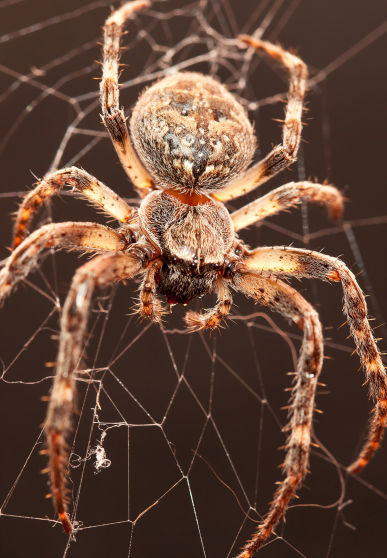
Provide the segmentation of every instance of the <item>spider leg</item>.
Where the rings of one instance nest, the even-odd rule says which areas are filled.
[[[26,228],[33,215],[39,208],[44,201],[50,198],[57,193],[67,184],[71,186],[83,195],[94,204],[100,207],[110,215],[119,221],[125,223],[131,219],[137,214],[137,210],[129,207],[116,193],[91,175],[84,171],[75,167],[69,167],[57,171],[48,175],[38,183],[36,187],[24,197],[17,213],[14,229],[13,249],[20,245],[26,235]]]
[[[76,391],[73,373],[77,367],[81,357],[84,338],[86,331],[92,295],[95,288],[108,285],[118,281],[132,278],[143,270],[147,266],[152,249],[136,245],[129,252],[101,255],[88,262],[76,271],[63,309],[61,321],[61,331],[56,373],[50,397],[45,427],[47,437],[49,461],[49,472],[52,489],[52,496],[58,514],[66,532],[73,532],[73,527],[67,513],[66,476],[68,465],[68,446],[66,442],[72,429],[72,416],[75,407]]]
[[[300,294],[288,285],[277,279],[270,279],[255,272],[249,272],[247,267],[242,264],[236,264],[230,275],[231,285],[237,290],[255,299],[258,303],[266,305],[294,322],[303,330],[304,334],[298,362],[296,379],[289,407],[289,423],[284,429],[290,431],[286,447],[287,452],[283,466],[285,478],[279,485],[268,513],[258,527],[237,558],[247,558],[256,552],[270,535],[286,509],[290,500],[306,474],[308,465],[315,394],[319,374],[321,370],[323,357],[323,342],[321,326],[317,312]]]
[[[122,251],[127,249],[130,243],[123,232],[117,232],[107,227],[95,223],[79,222],[66,222],[46,225],[35,231],[17,248],[13,251],[6,264],[0,272],[0,301],[9,295],[18,282],[25,278],[37,264],[39,256],[44,249],[55,246],[86,251]]]
[[[127,19],[135,12],[152,4],[147,0],[141,0],[125,3],[122,7],[112,13],[105,23],[104,30],[103,63],[103,73],[100,88],[102,118],[124,169],[137,190],[141,197],[145,197],[149,192],[155,189],[154,181],[139,159],[130,140],[124,112],[119,106],[119,94],[118,73],[120,49],[120,41],[123,31],[123,27]]]
[[[292,182],[282,186],[270,192],[266,195],[248,204],[231,214],[231,218],[234,224],[235,231],[241,230],[255,222],[276,214],[280,211],[293,207],[304,199],[309,202],[318,203],[323,204],[327,206],[333,218],[337,219],[342,216],[343,208],[343,199],[341,194],[334,186],[316,184],[305,181],[296,183]]]
[[[281,63],[290,74],[290,81],[288,97],[282,136],[282,144],[277,146],[263,159],[246,171],[244,175],[232,182],[222,190],[213,196],[220,201],[226,201],[243,195],[258,187],[269,179],[295,162],[301,138],[302,124],[301,119],[308,71],[305,63],[298,57],[281,48],[266,41],[262,41],[246,35],[242,35],[238,38],[249,46],[262,51]]]
[[[247,268],[257,270],[264,274],[268,272],[278,276],[288,276],[312,278],[316,278],[327,281],[341,281],[344,295],[344,305],[343,310],[348,322],[366,378],[374,404],[373,415],[370,423],[368,437],[357,459],[347,470],[353,474],[358,474],[369,461],[380,444],[387,421],[387,375],[371,328],[367,318],[367,306],[362,292],[353,274],[341,260],[322,254],[294,248],[275,247],[271,248],[259,248],[250,252],[249,256],[244,262]]]
[[[156,294],[156,277],[162,264],[161,260],[158,260],[149,266],[140,287],[140,300],[136,310],[142,318],[146,318],[156,323],[161,323],[162,316],[165,312],[163,307]]]
[[[186,313],[184,320],[189,327],[187,331],[190,332],[208,329],[212,330],[218,328],[221,322],[229,313],[232,303],[232,297],[226,283],[223,278],[219,276],[217,280],[216,285],[218,292],[218,300],[215,307],[207,310],[205,313],[201,314],[191,311]]]

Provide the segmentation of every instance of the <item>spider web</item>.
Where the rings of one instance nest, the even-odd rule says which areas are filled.
[[[86,261],[75,254],[51,251],[42,256],[38,270],[26,279],[1,310],[2,412],[1,518],[2,548],[6,556],[164,556],[233,557],[268,509],[283,460],[284,427],[289,387],[301,339],[300,332],[242,297],[236,297],[232,320],[220,333],[185,335],[182,320],[185,310],[177,306],[161,328],[138,321],[131,311],[138,286],[135,281],[96,293],[90,320],[88,340],[78,374],[79,416],[76,421],[70,464],[73,520],[77,522],[76,542],[66,538],[55,519],[45,475],[38,474],[46,465],[39,451],[45,446],[41,428],[47,404],[39,400],[49,393],[58,344],[60,312],[75,268]],[[271,62],[236,48],[233,38],[242,31],[298,48],[311,73],[304,138],[297,165],[260,188],[259,196],[282,183],[309,177],[332,181],[349,198],[344,222],[330,223],[321,208],[302,207],[243,231],[242,238],[251,245],[297,245],[339,256],[357,273],[381,337],[386,337],[383,319],[387,312],[385,295],[387,211],[383,162],[385,158],[386,76],[381,53],[386,51],[387,9],[384,2],[296,0],[206,0],[191,2],[158,1],[131,21],[124,42],[121,100],[129,113],[141,90],[160,77],[177,70],[194,70],[216,75],[241,99],[255,125],[259,143],[256,160],[280,140],[280,129],[273,119],[282,117],[287,77]],[[66,4],[41,0],[4,0],[0,2],[1,216],[2,259],[12,236],[10,213],[37,177],[62,166],[80,165],[132,203],[137,203],[99,119],[98,85],[100,50],[100,29],[110,10],[111,1],[67,0]],[[366,430],[370,405],[352,342],[342,324],[340,287],[305,281],[295,286],[318,308],[324,327],[326,359],[316,406],[325,413],[314,418],[315,441],[310,462],[310,473],[270,542],[260,551],[260,557],[335,557],[375,555],[387,544],[384,528],[387,511],[386,442],[359,480],[346,476],[345,468],[359,451]],[[65,192],[41,212],[34,226],[53,221],[80,220],[107,222],[93,209]],[[255,192],[232,205],[238,207],[254,198]]]

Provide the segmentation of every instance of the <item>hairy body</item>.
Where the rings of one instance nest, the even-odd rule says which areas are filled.
[[[130,126],[137,153],[147,169],[156,179],[157,186],[163,188],[173,188],[186,193],[195,190],[205,193],[212,193],[219,190],[247,169],[255,150],[256,141],[251,124],[244,109],[228,91],[225,87],[211,77],[189,72],[172,75],[163,79],[152,86],[141,95],[133,111]]]
[[[247,249],[236,235],[237,231],[306,200],[326,205],[334,218],[341,217],[343,201],[340,192],[332,186],[302,182],[286,184],[230,214],[222,203],[251,191],[295,161],[301,137],[301,116],[308,69],[300,58],[268,42],[245,36],[240,37],[241,48],[248,45],[280,62],[289,74],[289,93],[281,141],[263,160],[248,168],[256,145],[253,129],[242,106],[224,87],[212,78],[196,73],[178,73],[160,80],[141,95],[134,109],[131,121],[132,143],[123,110],[119,106],[118,64],[123,24],[134,12],[150,5],[147,0],[126,3],[107,19],[104,29],[103,74],[101,85],[101,105],[103,120],[122,165],[142,200],[139,209],[129,206],[110,189],[85,171],[72,167],[58,170],[48,175],[26,196],[18,212],[14,232],[14,250],[0,274],[0,299],[4,299],[37,264],[39,255],[44,249],[55,246],[100,253],[76,271],[61,316],[61,332],[55,380],[50,396],[46,422],[48,466],[54,504],[65,531],[72,534],[75,525],[69,514],[66,484],[69,445],[76,394],[74,374],[80,361],[94,289],[138,276],[142,277],[138,313],[154,322],[160,322],[164,311],[157,294],[165,295],[169,304],[183,304],[216,290],[218,297],[215,307],[201,313],[187,312],[185,319],[191,331],[217,328],[229,312],[232,304],[231,288],[279,313],[304,331],[289,410],[288,436],[283,470],[285,477],[279,484],[269,511],[237,558],[247,558],[259,549],[273,531],[307,472],[316,387],[323,360],[322,328],[316,310],[280,277],[306,277],[341,283],[344,295],[344,310],[374,401],[374,412],[367,439],[359,457],[348,471],[358,473],[366,465],[379,445],[387,419],[387,376],[367,316],[366,302],[354,276],[341,260],[303,250],[283,247]],[[59,223],[47,225],[28,235],[28,222],[43,202],[68,185],[121,223],[117,230],[94,223]]]

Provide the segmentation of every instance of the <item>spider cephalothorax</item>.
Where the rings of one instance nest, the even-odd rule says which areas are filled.
[[[232,250],[234,242],[234,230],[230,215],[222,204],[206,195],[184,195],[172,190],[151,192],[142,202],[139,211],[139,223],[141,229],[160,251],[163,263],[157,278],[159,293],[166,295],[169,303],[187,303],[194,298],[201,298],[212,291],[217,277],[221,273],[225,259]]]
[[[123,24],[133,12],[149,5],[147,0],[126,3],[109,17],[104,28],[103,74],[101,84],[101,103],[103,120],[122,164],[142,200],[139,210],[129,206],[109,188],[83,170],[74,167],[58,170],[46,176],[24,199],[17,216],[14,233],[14,250],[0,274],[0,298],[4,299],[16,284],[36,266],[41,250],[53,246],[104,253],[90,260],[76,271],[61,317],[61,331],[56,373],[49,404],[46,425],[50,479],[55,507],[65,530],[71,534],[75,517],[69,518],[66,485],[69,439],[76,394],[74,373],[79,365],[93,292],[98,287],[142,275],[138,310],[141,315],[157,323],[164,312],[156,294],[165,295],[170,304],[184,303],[216,291],[219,298],[215,307],[203,313],[187,312],[186,319],[191,331],[216,328],[231,310],[231,288],[280,313],[299,326],[304,332],[289,411],[288,438],[283,469],[285,477],[279,486],[269,511],[238,558],[247,558],[260,548],[275,527],[307,472],[316,386],[322,365],[323,349],[321,326],[316,310],[280,277],[315,278],[342,283],[344,297],[344,310],[375,404],[368,437],[359,457],[349,468],[350,473],[359,473],[368,462],[380,443],[387,417],[387,377],[367,317],[367,305],[354,276],[340,259],[291,247],[257,248],[249,251],[236,237],[235,232],[304,200],[326,204],[335,218],[342,213],[342,198],[338,190],[331,186],[302,182],[286,184],[230,214],[222,203],[251,191],[295,161],[300,141],[302,107],[308,70],[300,58],[270,43],[245,36],[239,37],[241,49],[247,45],[265,53],[281,63],[291,77],[282,140],[264,159],[247,169],[256,145],[252,127],[242,107],[226,88],[213,79],[197,73],[180,73],[164,78],[143,93],[133,111],[131,127],[135,151],[129,136],[123,111],[119,107],[118,62]],[[43,202],[68,184],[121,223],[117,230],[94,223],[72,222],[46,225],[27,236],[27,226],[33,214]]]

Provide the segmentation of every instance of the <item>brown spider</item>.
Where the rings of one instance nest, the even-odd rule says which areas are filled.
[[[375,404],[368,437],[358,459],[349,468],[350,473],[359,473],[373,455],[381,439],[387,415],[387,377],[367,317],[366,303],[354,276],[341,260],[321,254],[289,247],[262,247],[249,251],[235,233],[253,223],[299,203],[301,199],[326,204],[335,218],[342,214],[342,196],[335,187],[307,182],[289,183],[256,200],[230,215],[222,203],[251,191],[295,161],[300,141],[302,108],[308,69],[301,59],[270,43],[245,36],[239,37],[241,48],[247,46],[260,50],[280,62],[291,77],[283,131],[283,142],[261,161],[246,170],[253,155],[256,143],[252,127],[243,108],[225,88],[212,78],[196,73],[178,73],[160,80],[141,95],[134,109],[130,124],[134,148],[129,137],[124,112],[119,109],[118,60],[123,25],[133,12],[149,6],[149,1],[127,2],[107,19],[104,29],[103,72],[101,87],[101,103],[103,120],[124,168],[143,200],[138,210],[129,206],[106,186],[84,171],[74,167],[62,169],[47,176],[26,196],[18,212],[14,234],[14,250],[0,274],[0,296],[3,300],[35,266],[42,250],[52,246],[106,253],[95,257],[76,271],[62,313],[60,342],[56,374],[50,398],[46,423],[50,478],[54,503],[65,531],[71,533],[74,528],[67,512],[66,475],[68,464],[67,440],[71,431],[76,392],[73,374],[79,362],[94,288],[142,275],[138,313],[155,322],[160,322],[163,309],[155,293],[165,294],[169,304],[185,303],[215,291],[219,294],[216,306],[202,314],[188,312],[185,319],[190,331],[216,328],[227,315],[232,303],[231,288],[278,312],[298,325],[304,333],[290,406],[284,474],[268,513],[238,557],[247,558],[260,548],[275,527],[307,472],[315,394],[323,357],[323,340],[318,314],[309,303],[279,277],[316,278],[327,281],[341,281],[344,294],[344,310]],[[27,224],[41,204],[68,184],[121,223],[117,230],[94,223],[72,222],[46,225],[27,236]]]

